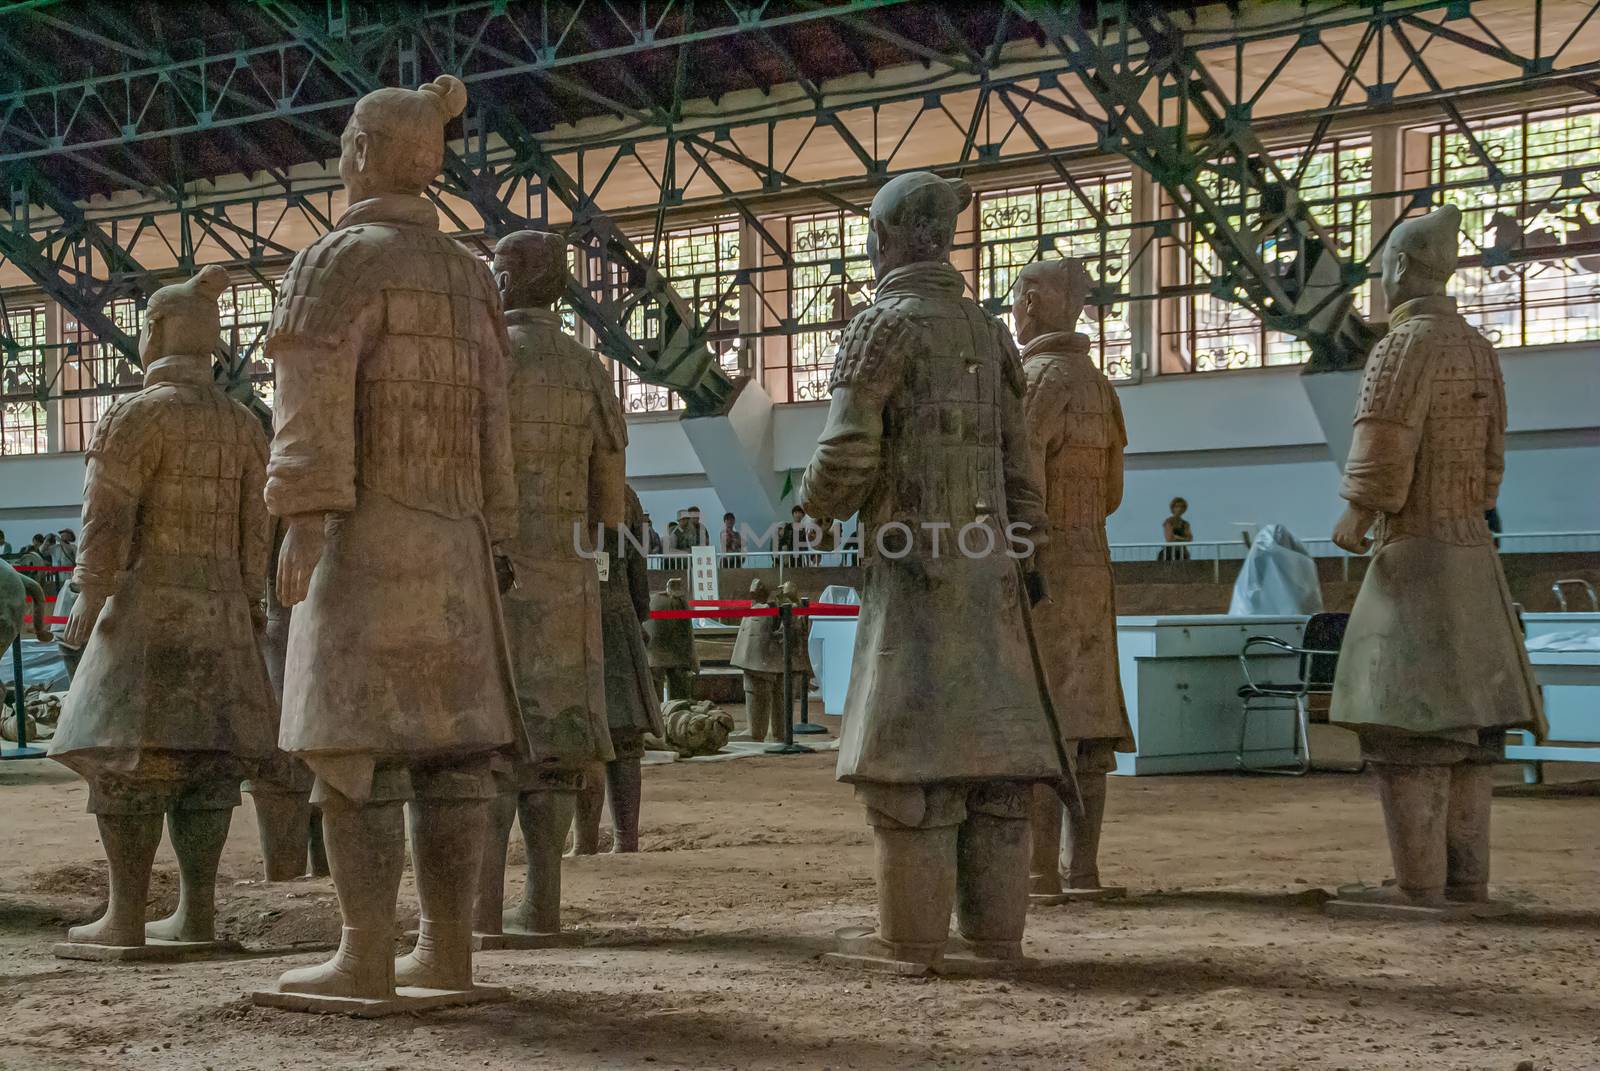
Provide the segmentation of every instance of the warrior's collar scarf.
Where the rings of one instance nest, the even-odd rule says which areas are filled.
[[[505,319],[508,326],[525,326],[542,325],[561,326],[561,316],[556,310],[548,308],[529,307],[506,310]]]
[[[173,354],[162,357],[148,365],[145,371],[144,382],[146,386],[171,383],[183,385],[204,386],[213,383],[210,360],[191,355]]]
[[[336,229],[364,224],[385,223],[421,227],[437,230],[438,226],[438,213],[433,204],[421,196],[406,194],[384,194],[353,203],[346,210],[336,225]]]
[[[961,273],[949,264],[941,261],[910,263],[892,270],[879,280],[876,291],[876,297],[902,293],[930,297],[955,298],[963,295],[966,284],[965,279]]]
[[[1407,301],[1394,308],[1391,313],[1389,324],[1390,330],[1413,318],[1428,315],[1458,315],[1456,301],[1453,297],[1445,295],[1429,295]]]
[[[1086,334],[1070,332],[1051,332],[1035,337],[1022,348],[1021,355],[1024,360],[1041,353],[1060,354],[1071,356],[1087,356],[1092,342]]]

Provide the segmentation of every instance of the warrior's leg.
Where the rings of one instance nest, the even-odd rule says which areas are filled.
[[[1029,892],[1041,895],[1056,895],[1062,891],[1058,861],[1062,846],[1062,804],[1054,791],[1047,785],[1036,785],[1033,790],[1031,804],[1031,838]]]
[[[643,748],[642,733],[635,731],[630,734],[613,733],[613,744],[618,757],[605,765],[606,794],[612,819],[614,853],[638,852],[640,811],[642,791],[641,756]],[[618,738],[631,735],[631,740]]]
[[[162,827],[161,803],[135,789],[130,791],[91,783],[90,810],[95,813],[109,865],[109,900],[105,914],[96,922],[68,929],[69,942],[122,946],[144,945],[145,939],[144,921],[154,854],[160,842]]]
[[[1437,906],[1443,903],[1447,872],[1446,835],[1449,804],[1450,767],[1437,765],[1380,764],[1375,767],[1399,895],[1390,899],[1426,906]]]
[[[395,962],[395,985],[464,991],[472,987],[473,918],[489,808],[497,793],[485,758],[413,774],[416,792],[409,811],[420,915],[415,949]]]
[[[392,995],[394,988],[394,944],[396,903],[405,857],[405,825],[403,793],[397,791],[359,804],[320,781],[312,796],[320,807],[326,848],[343,922],[340,945],[333,958],[323,964],[289,970],[280,976],[279,987],[282,991],[378,999]]]
[[[956,912],[959,933],[972,953],[985,958],[1015,960],[1022,959],[1022,940],[1028,904],[1029,808],[1031,785],[996,781],[973,789],[968,804],[968,816],[959,828],[957,850],[957,889]]]
[[[605,783],[603,764],[595,763],[585,770],[583,784],[577,793],[575,801],[575,816],[572,821],[573,839],[573,855],[595,855],[599,849],[599,833],[605,798]]]
[[[1098,856],[1107,796],[1107,774],[1104,770],[1080,769],[1077,779],[1084,812],[1078,816],[1067,813],[1065,835],[1061,847],[1061,867],[1066,876],[1067,888],[1073,890],[1092,890],[1101,888],[1098,864]]]
[[[749,738],[754,741],[760,742],[766,739],[771,712],[770,707],[770,692],[765,685],[764,679],[756,674],[744,672],[744,685]]]
[[[692,700],[694,675],[693,671],[685,668],[675,668],[668,671],[667,680],[667,696],[668,700],[675,699]]]
[[[958,831],[962,810],[950,805],[955,794],[939,787],[856,785],[857,797],[867,804],[867,820],[873,828],[876,850],[876,882],[878,897],[878,925],[874,933],[842,943],[840,951],[936,967],[941,962],[949,931],[951,911],[956,897]]]
[[[474,932],[496,935],[501,932],[503,923],[504,893],[509,839],[518,809],[518,794],[514,783],[506,783],[490,804],[486,825],[487,832],[481,860],[476,899]]]
[[[564,788],[526,792],[519,797],[518,806],[527,859],[526,879],[521,902],[504,913],[503,923],[506,930],[534,933],[555,933],[560,931],[561,861],[568,829],[574,826],[574,811],[580,793]],[[601,781],[594,772],[585,772],[585,781]],[[605,786],[600,782],[602,799]]]
[[[1460,763],[1449,768],[1450,774],[1447,831],[1447,868],[1446,897],[1453,901],[1487,903],[1490,868],[1490,820],[1492,801],[1493,766],[1480,763]]]
[[[302,792],[286,791],[258,780],[251,787],[264,866],[267,880],[273,882],[292,881],[307,874],[312,821],[312,813],[309,790]]]
[[[146,924],[146,936],[153,939],[202,942],[215,940],[215,891],[217,871],[228,834],[234,809],[239,801],[239,786],[237,781],[218,781],[199,785],[179,798],[167,815],[168,829],[178,862],[180,877],[179,899],[175,913],[166,919]]]
[[[308,839],[308,871],[311,877],[327,877],[330,872],[324,837],[322,817],[322,809],[314,803],[310,807]]]
[[[793,711],[786,705],[781,675],[769,675],[766,679],[770,697],[768,701],[769,719],[769,741],[774,742],[783,742],[786,724],[792,721]]]

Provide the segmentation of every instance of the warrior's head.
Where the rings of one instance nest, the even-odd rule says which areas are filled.
[[[797,584],[791,580],[786,580],[779,586],[777,598],[780,603],[785,603],[796,606],[800,600]]]
[[[755,604],[763,604],[768,602],[770,597],[768,588],[764,580],[758,578],[752,581],[749,590],[749,601]]]
[[[1021,270],[1012,289],[1013,315],[1018,340],[1024,344],[1048,333],[1074,331],[1093,282],[1081,259],[1065,257],[1032,262]]]
[[[185,282],[161,287],[149,300],[146,321],[139,340],[140,361],[146,368],[160,358],[175,355],[185,355],[209,365],[220,336],[219,298],[229,284],[228,272],[219,265],[209,265]]]
[[[535,307],[549,308],[564,294],[570,278],[567,257],[567,242],[558,234],[533,230],[520,230],[502,237],[494,249],[493,272],[506,310]]]
[[[353,202],[388,193],[419,194],[437,177],[443,160],[445,124],[464,110],[467,98],[465,85],[455,76],[443,75],[416,90],[389,86],[369,93],[359,99],[341,138],[340,176]]]
[[[880,188],[870,204],[867,255],[879,280],[890,271],[912,263],[948,261],[959,214],[972,200],[972,190],[961,180],[947,180],[928,172],[913,172],[895,177]]]
[[[1459,253],[1460,210],[1452,205],[1446,205],[1426,215],[1398,224],[1386,243],[1381,258],[1383,287],[1391,309],[1405,302],[1419,297],[1444,294],[1448,279],[1456,269]]]
[[[667,580],[666,590],[668,594],[675,597],[682,597],[685,591],[683,578],[679,577],[672,577]]]

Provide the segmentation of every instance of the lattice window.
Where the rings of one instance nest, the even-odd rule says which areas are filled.
[[[1102,297],[1124,289],[1129,263],[1132,210],[1132,181],[1126,173],[1078,179],[1078,192],[1065,185],[1038,185],[983,194],[978,199],[979,299],[996,313],[1009,310],[1011,288],[1021,268],[1041,257],[1071,256],[1084,259]],[[1093,351],[1101,368],[1113,379],[1131,376],[1131,337],[1127,302],[1100,304],[1092,302],[1086,306],[1077,329],[1093,339]]]
[[[224,336],[236,352],[247,360],[247,374],[258,394],[270,398],[273,382],[273,368],[265,356],[263,345],[275,300],[275,288],[257,281],[231,285],[219,298],[219,313]]]
[[[874,274],[865,254],[867,219],[857,214],[835,211],[788,218],[787,247],[794,264],[786,271],[786,305],[780,304],[782,345],[768,348],[769,359],[764,374],[768,391],[779,401],[813,401],[827,398],[836,351],[845,324],[873,300]]]
[[[738,220],[731,218],[674,230],[663,235],[659,269],[689,304],[723,370],[731,376],[740,372],[739,297],[736,278],[740,265],[740,230]],[[619,362],[616,367],[618,393],[628,414],[675,410],[682,404],[668,388],[645,383]],[[660,334],[660,309],[652,303],[641,303],[630,312],[625,325],[629,335],[640,340],[655,338]],[[647,259],[655,253],[653,239],[645,237],[633,240]]]
[[[47,384],[44,355],[47,341],[46,310],[43,306],[0,306],[3,311],[4,342],[0,342],[0,456],[44,453],[47,449],[47,422],[45,405],[39,400]]]
[[[1600,109],[1536,111],[1471,125],[1479,144],[1507,178],[1497,187],[1490,181],[1487,167],[1462,132],[1443,126],[1427,129],[1428,182],[1438,188],[1436,203],[1453,203],[1462,210],[1461,263],[1449,287],[1464,315],[1498,346],[1515,347],[1600,339],[1600,175],[1594,167],[1600,156]]]
[[[1177,241],[1187,248],[1169,246],[1166,262],[1168,281],[1191,291],[1163,308],[1162,372],[1216,371],[1304,363],[1309,357],[1309,346],[1289,334],[1268,330],[1256,315],[1242,305],[1205,291],[1223,273],[1216,252],[1187,226],[1176,227]],[[1306,157],[1304,150],[1286,150],[1272,154],[1280,170],[1290,179],[1304,163],[1296,188],[1301,201],[1329,233],[1344,264],[1365,257],[1370,249],[1372,173],[1371,146],[1354,140],[1334,140]],[[1269,266],[1278,266],[1286,275],[1294,271],[1297,251],[1272,234],[1263,237],[1258,251]],[[1207,192],[1222,205],[1240,204],[1240,183],[1208,170],[1199,177]],[[1253,192],[1243,203],[1246,222],[1259,216],[1259,197]],[[1362,287],[1356,294],[1356,308],[1369,308],[1368,288]]]
[[[68,342],[63,359],[61,383],[65,397],[62,404],[63,424],[63,449],[69,452],[87,450],[95,425],[117,395],[135,392],[143,386],[142,371],[107,343],[101,343],[91,331],[70,318],[64,325],[64,335]],[[124,332],[137,337],[145,322],[146,312],[131,299],[118,299],[107,306],[105,312]]]

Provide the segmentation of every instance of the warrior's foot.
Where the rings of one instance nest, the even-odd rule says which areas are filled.
[[[542,920],[536,906],[525,900],[504,911],[502,915],[502,928],[503,932],[524,933],[547,933],[559,930],[559,921],[554,925],[547,924],[547,920]]]
[[[1059,875],[1053,873],[1031,874],[1029,888],[1030,895],[1041,896],[1052,896],[1061,894],[1062,887]]]
[[[379,1000],[393,996],[393,985],[389,972],[390,961],[363,961],[341,950],[334,958],[322,964],[288,970],[278,977],[279,991],[327,996]]]
[[[899,963],[924,967],[937,967],[943,958],[945,944],[912,944],[888,941],[880,936],[877,931],[846,929],[837,932],[837,952],[842,956],[889,963]]]
[[[168,918],[147,923],[144,928],[145,938],[155,940],[186,942],[211,942],[215,940],[215,930],[214,919],[201,919],[181,908]]]
[[[1402,889],[1399,885],[1386,882],[1380,886],[1345,886],[1338,890],[1337,899],[1341,901],[1372,905],[1406,907],[1443,908],[1448,904],[1442,890],[1410,891]]]
[[[113,918],[109,913],[95,922],[70,928],[67,934],[67,942],[74,943],[120,947],[141,946],[145,944],[146,932],[142,920],[127,921]]]
[[[1487,881],[1479,884],[1463,885],[1451,885],[1446,887],[1445,896],[1448,901],[1458,903],[1488,903],[1490,899]]]
[[[323,964],[289,970],[280,975],[278,989],[283,992],[377,1000],[390,998],[394,994],[392,940],[388,934],[380,935],[344,926],[339,949],[331,959]]]
[[[448,942],[422,932],[413,951],[395,961],[395,985],[444,990],[468,990],[473,987],[470,941]]]

